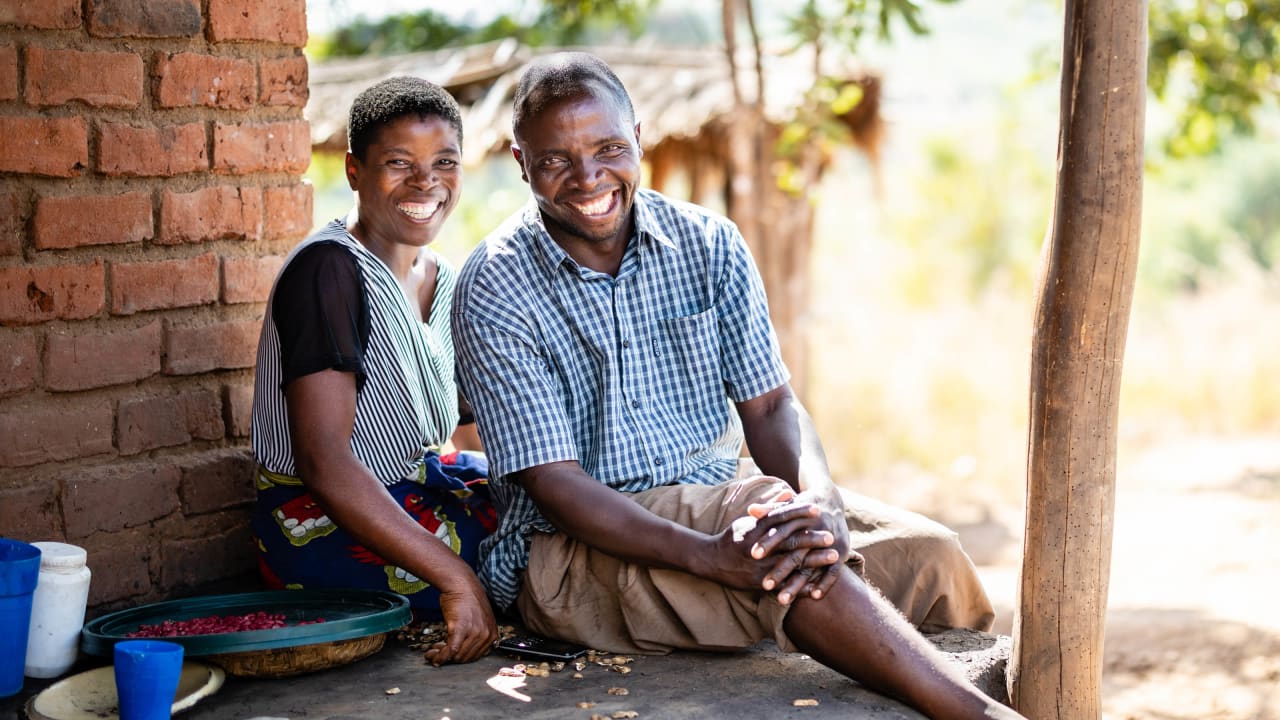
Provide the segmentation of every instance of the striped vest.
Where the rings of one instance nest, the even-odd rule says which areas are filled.
[[[363,360],[366,380],[358,392],[351,449],[385,486],[418,474],[425,450],[445,443],[457,425],[458,410],[450,320],[455,272],[439,255],[435,256],[439,270],[430,319],[421,324],[389,268],[347,232],[342,221],[336,219],[298,245],[285,260],[285,268],[303,248],[318,242],[336,242],[349,250],[355,259],[364,283],[370,315],[369,337]],[[272,313],[275,291],[274,285],[266,310],[258,348],[252,416],[252,443],[257,462],[268,470],[294,477],[298,475],[291,446],[285,397],[280,385],[282,375],[279,338]]]

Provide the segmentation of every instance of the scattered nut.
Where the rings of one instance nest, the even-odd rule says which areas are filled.
[[[523,666],[518,666],[514,667],[503,667],[498,671],[498,675],[504,677],[522,677],[526,674]]]
[[[616,711],[610,716],[615,720],[627,720],[639,717],[639,713],[635,711],[627,710]]]
[[[795,699],[792,704],[796,707],[815,707],[819,705],[818,699],[808,698],[806,699]]]
[[[588,709],[594,707],[596,703],[587,701],[577,702],[576,707],[580,709]]]
[[[573,679],[583,679],[583,675],[579,672],[574,672],[572,676]]]
[[[612,687],[607,690],[607,694],[611,695],[620,696],[625,696],[629,694],[628,688],[618,687]]]
[[[615,672],[622,674],[627,674],[631,672],[632,668],[626,666],[620,665],[613,665],[608,668]]]
[[[551,664],[550,669],[553,672],[560,672],[564,670],[565,666],[565,662],[561,661],[556,662]]]
[[[733,532],[733,542],[742,542],[746,534],[756,527],[758,522],[755,517],[748,515],[735,520],[730,524]]]
[[[398,687],[393,687],[385,690],[385,695],[398,695],[402,690]]]

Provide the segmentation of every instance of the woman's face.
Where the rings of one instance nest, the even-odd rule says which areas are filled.
[[[357,221],[351,232],[368,245],[384,247],[398,245],[425,246],[434,240],[446,219],[458,202],[462,177],[460,144],[457,131],[448,121],[438,116],[406,115],[393,120],[382,127],[368,147],[363,160],[347,153],[346,172],[351,189],[356,192]]]

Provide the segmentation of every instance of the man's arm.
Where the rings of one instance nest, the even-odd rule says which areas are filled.
[[[514,475],[543,514],[557,529],[603,552],[635,564],[679,570],[737,589],[761,590],[765,575],[777,562],[763,555],[753,556],[746,550],[772,530],[777,528],[779,535],[790,535],[788,524],[795,518],[774,517],[763,522],[742,541],[735,543],[731,527],[713,536],[697,532],[654,514],[622,493],[600,483],[588,474],[575,462],[554,462],[523,470]]]
[[[757,397],[737,403],[747,445],[753,459],[764,474],[781,478],[798,493],[790,504],[772,511],[794,519],[807,518],[811,521],[801,532],[817,535],[830,534],[824,549],[809,552],[804,546],[824,547],[822,543],[804,543],[801,537],[766,536],[752,552],[761,556],[779,553],[778,561],[765,578],[766,589],[778,588],[779,601],[785,604],[801,593],[818,599],[834,584],[838,567],[849,555],[849,539],[842,500],[830,474],[823,449],[811,419],[787,383]],[[824,566],[825,572],[809,572],[807,567]],[[762,515],[770,510],[762,508],[757,514]]]

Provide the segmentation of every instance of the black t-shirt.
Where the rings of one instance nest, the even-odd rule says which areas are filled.
[[[289,264],[277,282],[272,309],[272,316],[278,332],[281,350],[282,388],[298,377],[328,369],[356,373],[357,389],[363,386],[365,378],[363,359],[370,335],[370,318],[363,278],[351,253],[336,242],[319,242],[302,250]]]

